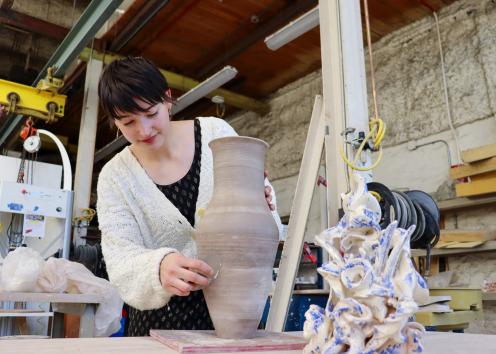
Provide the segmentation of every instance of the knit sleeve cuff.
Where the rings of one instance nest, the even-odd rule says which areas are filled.
[[[167,297],[171,298],[172,294],[166,291],[163,287],[161,283],[160,276],[160,266],[163,259],[168,255],[172,253],[179,252],[172,248],[160,248],[154,254],[152,263],[154,266],[152,269],[153,273],[152,280],[152,287],[155,293],[159,294],[163,294],[163,297]]]

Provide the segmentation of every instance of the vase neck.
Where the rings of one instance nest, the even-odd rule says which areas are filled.
[[[258,139],[243,137],[229,137],[213,140],[210,145],[213,154],[214,168],[214,195],[217,197],[219,190],[223,190],[221,194],[227,197],[236,198],[235,194],[243,192],[245,198],[252,198],[259,199],[259,197],[264,195],[264,164],[267,147],[266,143]]]

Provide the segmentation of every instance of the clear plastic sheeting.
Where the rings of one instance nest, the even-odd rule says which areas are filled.
[[[39,274],[45,262],[39,253],[32,249],[24,247],[16,249],[8,254],[5,258],[1,269],[0,286],[0,291],[21,292],[30,292],[35,291]]]
[[[50,258],[45,262],[35,250],[27,248],[19,248],[12,252],[5,258],[1,273],[0,284],[0,291],[44,292],[51,293],[72,293],[100,295],[104,298],[97,308],[95,315],[95,336],[101,337],[108,336],[119,330],[123,303],[117,291],[107,280],[94,276],[84,265],[64,259]]]

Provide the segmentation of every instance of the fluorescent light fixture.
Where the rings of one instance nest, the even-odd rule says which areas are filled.
[[[177,99],[177,103],[172,107],[172,113],[177,113],[184,109],[196,101],[207,95],[224,84],[232,79],[237,75],[238,71],[234,67],[230,66],[226,66],[215,74],[205,80],[192,89],[181,96]]]
[[[319,15],[318,6],[317,6],[301,16],[290,23],[273,34],[267,37],[264,41],[268,48],[275,51],[286,44],[310,30],[315,27],[319,24]]]

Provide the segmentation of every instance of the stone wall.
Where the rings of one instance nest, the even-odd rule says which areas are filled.
[[[374,171],[374,179],[396,189],[421,189],[430,193],[440,200],[454,196],[452,183],[449,178],[449,155],[454,165],[458,158],[457,148],[448,121],[443,88],[443,79],[434,17],[430,16],[388,35],[373,45],[380,117],[386,122],[388,129],[384,142],[383,162]],[[458,137],[460,150],[471,148],[496,142],[496,0],[461,0],[442,10],[438,15],[445,65],[451,115]],[[279,210],[282,216],[289,216],[315,94],[322,94],[321,72],[317,71],[273,93],[269,101],[271,112],[265,116],[259,116],[254,113],[241,113],[228,119],[240,134],[258,137],[267,141],[271,145],[267,160],[267,167],[278,197]],[[496,252],[455,257],[450,257],[449,263],[457,278],[473,286],[480,286],[484,279],[495,280]],[[445,213],[446,227],[471,228],[496,227],[496,206]],[[472,323],[468,331],[496,334],[496,306],[486,303],[485,320]],[[305,238],[309,241],[321,229],[319,191],[316,187]],[[369,86],[369,112],[374,112]]]

